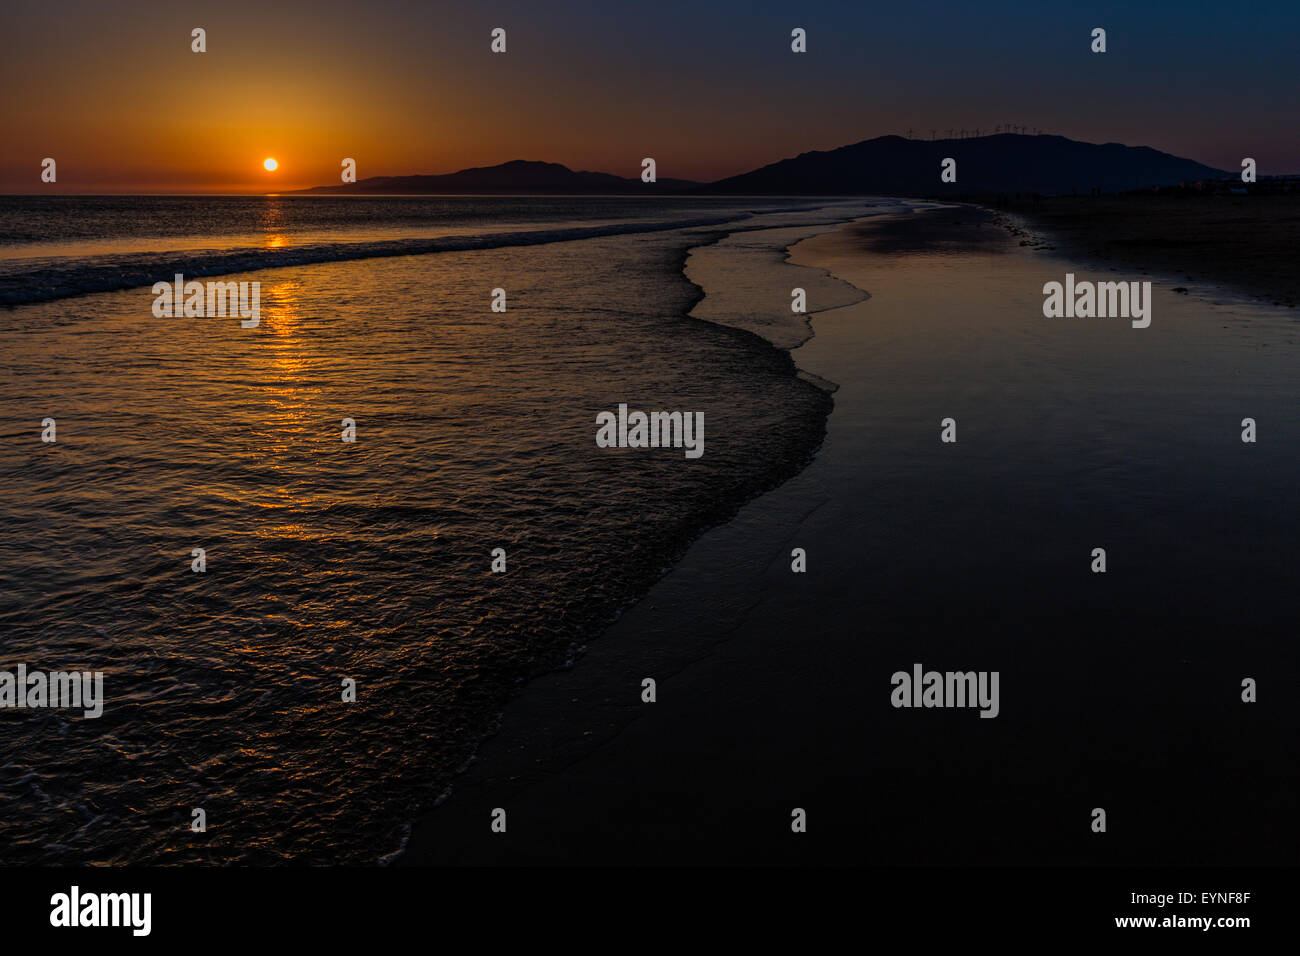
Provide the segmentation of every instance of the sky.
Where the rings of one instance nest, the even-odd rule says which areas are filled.
[[[6,2],[0,12],[0,192],[272,192],[338,182],[342,158],[356,159],[358,177],[446,172],[516,159],[542,160],[636,178],[643,157],[655,157],[658,175],[710,181],[810,150],[828,149],[885,134],[924,136],[1013,122],[1086,141],[1146,145],[1232,171],[1253,156],[1261,174],[1300,172],[1300,106],[1296,66],[1300,3],[1106,2],[897,3],[631,0],[367,0],[363,3],[150,0]],[[1090,52],[1092,28],[1107,29],[1107,53]],[[57,160],[57,184],[40,182],[43,158]],[[791,53],[790,32],[806,29],[808,53]],[[507,53],[491,53],[491,30],[506,29]],[[207,53],[191,53],[191,30],[206,30]],[[280,164],[273,174],[261,167],[268,156]]]

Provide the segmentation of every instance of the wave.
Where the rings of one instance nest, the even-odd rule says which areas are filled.
[[[617,235],[725,225],[751,217],[750,211],[725,216],[553,228],[484,234],[373,241],[314,243],[275,249],[244,247],[215,250],[192,250],[100,256],[65,261],[35,260],[42,265],[30,267],[31,260],[14,262],[23,268],[0,274],[0,305],[13,306],[146,286],[162,281],[171,282],[178,273],[189,279],[218,276],[264,269],[353,260],[535,245]]]

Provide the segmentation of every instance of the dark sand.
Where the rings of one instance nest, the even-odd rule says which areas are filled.
[[[1041,282],[1077,265],[1028,250],[968,208],[846,226],[796,245],[791,261],[819,266],[871,293],[870,300],[813,316],[814,338],[793,353],[801,367],[839,384],[823,450],[805,471],[699,539],[679,564],[580,657],[575,667],[529,684],[445,803],[417,824],[401,865],[715,863],[1296,863],[1300,853],[1295,808],[1300,707],[1289,691],[1300,669],[1289,613],[1297,513],[1288,506],[1300,421],[1288,373],[1298,357],[1287,310],[1248,311],[1157,288],[1152,328],[1139,333],[1123,322],[1045,323],[1041,314]],[[1001,716],[982,720],[974,710],[901,710],[890,707],[890,674],[915,662],[941,670],[1000,670]],[[1245,407],[1269,422],[1270,442],[1243,449],[1235,427]],[[1110,573],[1090,575],[1087,555],[1099,541],[1110,549]],[[1247,674],[1261,679],[1260,703],[1243,705],[1238,682]],[[960,418],[959,444],[938,442],[939,418]],[[790,549],[807,548],[809,573],[791,574]],[[639,702],[644,676],[658,679],[658,703]],[[1092,808],[1107,808],[1108,833],[1090,832]],[[808,833],[790,833],[794,807],[808,810]],[[490,832],[492,809],[507,810],[507,833]]]
[[[1131,195],[1095,198],[1067,197],[1012,201],[998,211],[1013,214],[1030,233],[1016,233],[1018,239],[1033,245],[1054,245],[1064,254],[1128,271],[1164,272],[1188,289],[1218,283],[1275,304],[1293,307],[1300,301],[1300,271],[1295,267],[1300,243],[1300,195],[1281,194],[1253,196],[1214,195],[1178,197]]]

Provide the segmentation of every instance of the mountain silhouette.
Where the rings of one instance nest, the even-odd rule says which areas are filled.
[[[806,153],[703,186],[706,193],[741,195],[825,195],[964,196],[1021,193],[1052,195],[1090,192],[1095,186],[1108,193],[1203,179],[1218,179],[1235,175],[1147,147],[1085,143],[1054,135],[1007,134],[955,139],[919,140],[889,135],[826,151]],[[940,182],[941,162],[946,158],[956,159],[957,182]]]
[[[365,178],[355,183],[314,187],[296,192],[318,194],[621,194],[774,195],[964,197],[1022,194],[1060,195],[1091,192],[1096,187],[1106,194],[1205,179],[1235,178],[1236,174],[1146,147],[1086,143],[1054,135],[1006,134],[955,139],[923,140],[884,136],[826,151],[809,152],[709,184],[662,178],[654,183],[597,172],[572,170],[557,163],[519,160],[447,174]],[[940,178],[942,160],[956,159],[957,182],[943,183]]]
[[[560,164],[525,160],[515,160],[493,166],[471,168],[448,174],[366,178],[353,183],[315,187],[295,192],[319,194],[494,194],[502,193],[581,194],[661,194],[677,192],[697,187],[699,183],[678,179],[659,179],[654,183],[644,183],[639,178],[626,178],[604,173],[572,170]]]

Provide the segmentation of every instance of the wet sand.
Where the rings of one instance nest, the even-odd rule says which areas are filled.
[[[1166,273],[1175,280],[1174,285],[1206,292],[1218,283],[1270,303],[1294,308],[1300,300],[1300,274],[1295,267],[1296,250],[1300,243],[1300,194],[1252,196],[1216,195],[1195,196],[1124,195],[1092,198],[1058,197],[1010,202],[1005,207],[1030,233],[1016,237],[1032,243],[1054,245],[1063,253],[1118,269]]]
[[[821,268],[869,293],[871,299],[813,316],[814,337],[793,353],[802,369],[839,385],[823,449],[805,471],[699,539],[679,564],[565,671],[540,678],[508,708],[501,727],[443,805],[417,824],[401,864],[574,863],[1295,863],[1300,855],[1294,811],[1300,709],[1284,688],[1300,674],[1300,659],[1288,631],[1291,554],[1300,518],[1289,505],[1300,420],[1290,379],[1298,351],[1290,312],[1156,289],[1151,329],[1115,320],[1044,320],[1041,283],[1082,267],[1026,249],[966,208],[845,226],[795,245],[791,262]],[[917,663],[938,670],[997,670],[1001,676],[1000,716],[982,720],[974,709],[893,709],[890,676]],[[1236,423],[1247,413],[1268,422],[1269,441],[1243,446]],[[1259,703],[1241,703],[1240,679],[1260,679]],[[1108,573],[1089,573],[1090,550],[1108,548]],[[940,419],[957,418],[958,443],[940,443]],[[791,549],[807,549],[808,573],[791,573]],[[1094,807],[1107,809],[1108,833],[1090,832]],[[808,833],[791,833],[792,809],[808,811]],[[644,677],[657,680],[657,703],[640,702]],[[507,811],[507,833],[490,830],[494,808]]]

